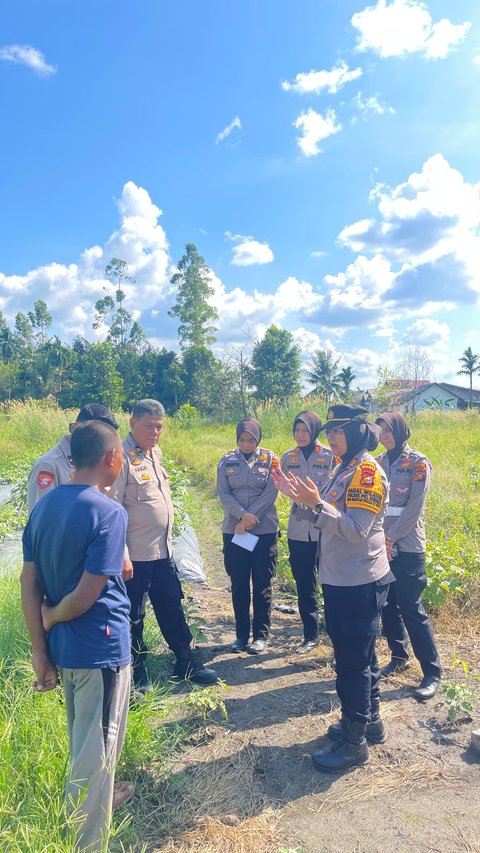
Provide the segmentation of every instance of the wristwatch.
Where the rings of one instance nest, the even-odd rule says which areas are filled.
[[[323,507],[323,503],[321,500],[320,502],[316,504],[313,508],[313,511],[317,513],[318,514],[320,514]]]

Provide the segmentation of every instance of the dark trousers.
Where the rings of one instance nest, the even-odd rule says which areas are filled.
[[[144,621],[147,598],[149,597],[160,629],[170,649],[178,657],[189,651],[192,636],[187,624],[182,606],[183,593],[174,561],[167,558],[150,561],[133,561],[134,573],[132,579],[126,582],[126,589],[131,604],[130,621],[131,625],[132,659],[133,667],[144,666],[146,653],[148,650],[143,638]]]
[[[337,677],[336,688],[342,707],[342,711],[349,719],[367,723],[370,719],[372,709],[378,708],[380,675],[376,653],[376,638],[380,632],[380,615],[387,598],[389,584],[370,583],[351,587],[334,586],[326,584],[322,585],[326,627],[333,645]]]
[[[293,540],[288,538],[290,564],[297,588],[298,604],[300,616],[303,624],[305,640],[316,640],[318,635],[317,564],[316,557],[318,541],[305,541]]]
[[[253,639],[267,639],[270,627],[272,591],[272,580],[275,573],[278,556],[277,538],[279,534],[260,534],[257,544],[252,552],[232,543],[233,535],[223,534],[223,548],[225,569],[231,580],[232,599],[236,625],[236,637],[248,641],[250,634],[250,579],[253,587]]]
[[[410,638],[414,654],[419,661],[425,675],[441,677],[440,661],[431,625],[421,600],[422,593],[427,583],[425,554],[400,552],[391,563],[391,569],[397,581],[391,585],[387,602],[382,615],[383,633],[386,638],[393,658],[409,659],[408,638]]]

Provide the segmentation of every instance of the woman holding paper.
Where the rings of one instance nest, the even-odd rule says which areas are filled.
[[[224,510],[223,527],[223,548],[225,569],[231,580],[232,599],[236,626],[236,639],[230,650],[235,652],[247,651],[252,654],[260,654],[265,650],[270,627],[272,584],[277,562],[278,520],[275,507],[277,490],[270,476],[271,470],[279,465],[278,459],[272,451],[259,447],[262,434],[260,423],[254,418],[245,418],[236,426],[237,449],[225,453],[218,464],[217,481],[217,493]],[[252,623],[253,641],[248,647],[250,635],[250,602],[251,598],[250,583],[253,588],[253,619]]]

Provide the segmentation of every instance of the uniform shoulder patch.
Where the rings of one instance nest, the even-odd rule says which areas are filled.
[[[427,466],[425,462],[421,461],[417,461],[414,466],[414,480],[418,482],[425,481],[427,473]]]
[[[346,493],[346,506],[367,509],[373,512],[378,513],[382,508],[384,501],[383,487],[382,480],[379,470],[373,462],[365,461],[360,463],[354,473]]]
[[[40,489],[44,490],[51,486],[55,478],[55,476],[52,472],[43,470],[38,473],[37,478],[37,483]]]

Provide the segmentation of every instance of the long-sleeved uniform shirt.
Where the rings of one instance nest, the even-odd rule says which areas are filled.
[[[296,446],[289,449],[281,456],[280,465],[283,471],[287,475],[291,472],[304,481],[309,477],[317,486],[320,491],[327,480],[335,459],[331,450],[317,441],[311,455],[306,459],[300,447]],[[319,541],[320,529],[314,525],[312,518],[298,518],[292,507],[288,523],[287,535],[290,539],[300,541]]]
[[[377,460],[384,470],[390,484],[390,498],[384,522],[385,534],[396,543],[400,552],[417,553],[424,553],[426,549],[425,527],[423,514],[431,479],[431,465],[426,455],[411,449],[407,443],[402,452],[391,465],[386,452],[378,456]]]
[[[172,529],[174,517],[174,510],[170,491],[169,476],[162,463],[162,450],[156,445],[149,454],[137,445],[131,432],[123,442],[124,456],[121,473],[112,487],[111,496],[123,504],[128,516],[126,557],[134,561],[150,561],[172,557]]]
[[[259,517],[260,522],[249,531],[256,535],[278,532],[278,520],[275,505],[277,490],[270,477],[271,468],[279,465],[278,459],[272,451],[258,447],[247,461],[247,460],[238,448],[228,452],[219,460],[217,472],[217,493],[224,510],[224,516],[222,528],[223,533],[233,534],[237,524],[246,511]]]
[[[339,586],[355,586],[379,580],[390,573],[386,551],[383,524],[386,509],[388,505],[388,482],[384,471],[367,451],[362,451],[343,469],[340,463],[334,468],[321,492],[322,508],[319,514],[300,508],[296,510],[297,515],[310,513],[321,532],[319,547],[319,578],[321,583]]]

